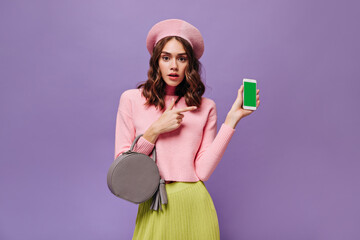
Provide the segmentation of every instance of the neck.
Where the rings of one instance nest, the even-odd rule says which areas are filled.
[[[166,95],[175,95],[175,92],[176,86],[171,86],[167,84],[166,85],[165,89]]]

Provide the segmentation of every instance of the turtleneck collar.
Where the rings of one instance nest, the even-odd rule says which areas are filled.
[[[171,86],[167,84],[166,85],[165,89],[166,95],[175,96],[175,92],[176,86]]]

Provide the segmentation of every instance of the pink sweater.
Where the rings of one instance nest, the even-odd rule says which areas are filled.
[[[181,181],[186,182],[207,181],[215,169],[222,157],[231,138],[235,131],[233,128],[223,123],[217,134],[217,114],[216,105],[214,101],[208,98],[202,97],[202,101],[201,105],[198,109],[191,111],[183,112],[184,116],[180,127],[170,132],[160,134],[155,144],[153,144],[142,137],[140,137],[134,147],[133,151],[140,152],[145,154],[151,156],[154,145],[156,145],[157,164],[161,177],[168,181]],[[148,108],[144,105],[145,99],[141,94],[142,89],[130,89],[123,92],[120,98],[116,120],[115,141],[115,158],[122,153],[130,149],[132,143],[136,136],[145,132],[150,126],[155,121],[161,116],[162,112],[154,106]],[[166,107],[170,104],[171,98],[177,98],[174,94],[175,88],[167,85],[165,100]],[[187,107],[184,97],[173,108],[182,108]]]

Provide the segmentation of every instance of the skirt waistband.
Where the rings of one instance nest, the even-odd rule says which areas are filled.
[[[193,182],[174,182],[166,184],[165,185],[167,194],[172,194],[186,189],[194,186],[201,185],[201,184],[204,185],[204,183],[200,180],[201,181]]]

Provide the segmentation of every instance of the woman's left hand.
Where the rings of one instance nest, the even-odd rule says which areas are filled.
[[[243,92],[243,85],[241,85],[241,86],[238,90],[238,94],[236,99],[227,115],[225,122],[225,124],[227,124],[232,127],[235,128],[240,119],[249,115],[253,112],[255,111],[253,110],[242,109],[243,101],[243,96],[242,98]],[[259,89],[257,89],[257,93],[256,98],[257,101],[256,106],[258,108],[260,104],[259,95]]]

